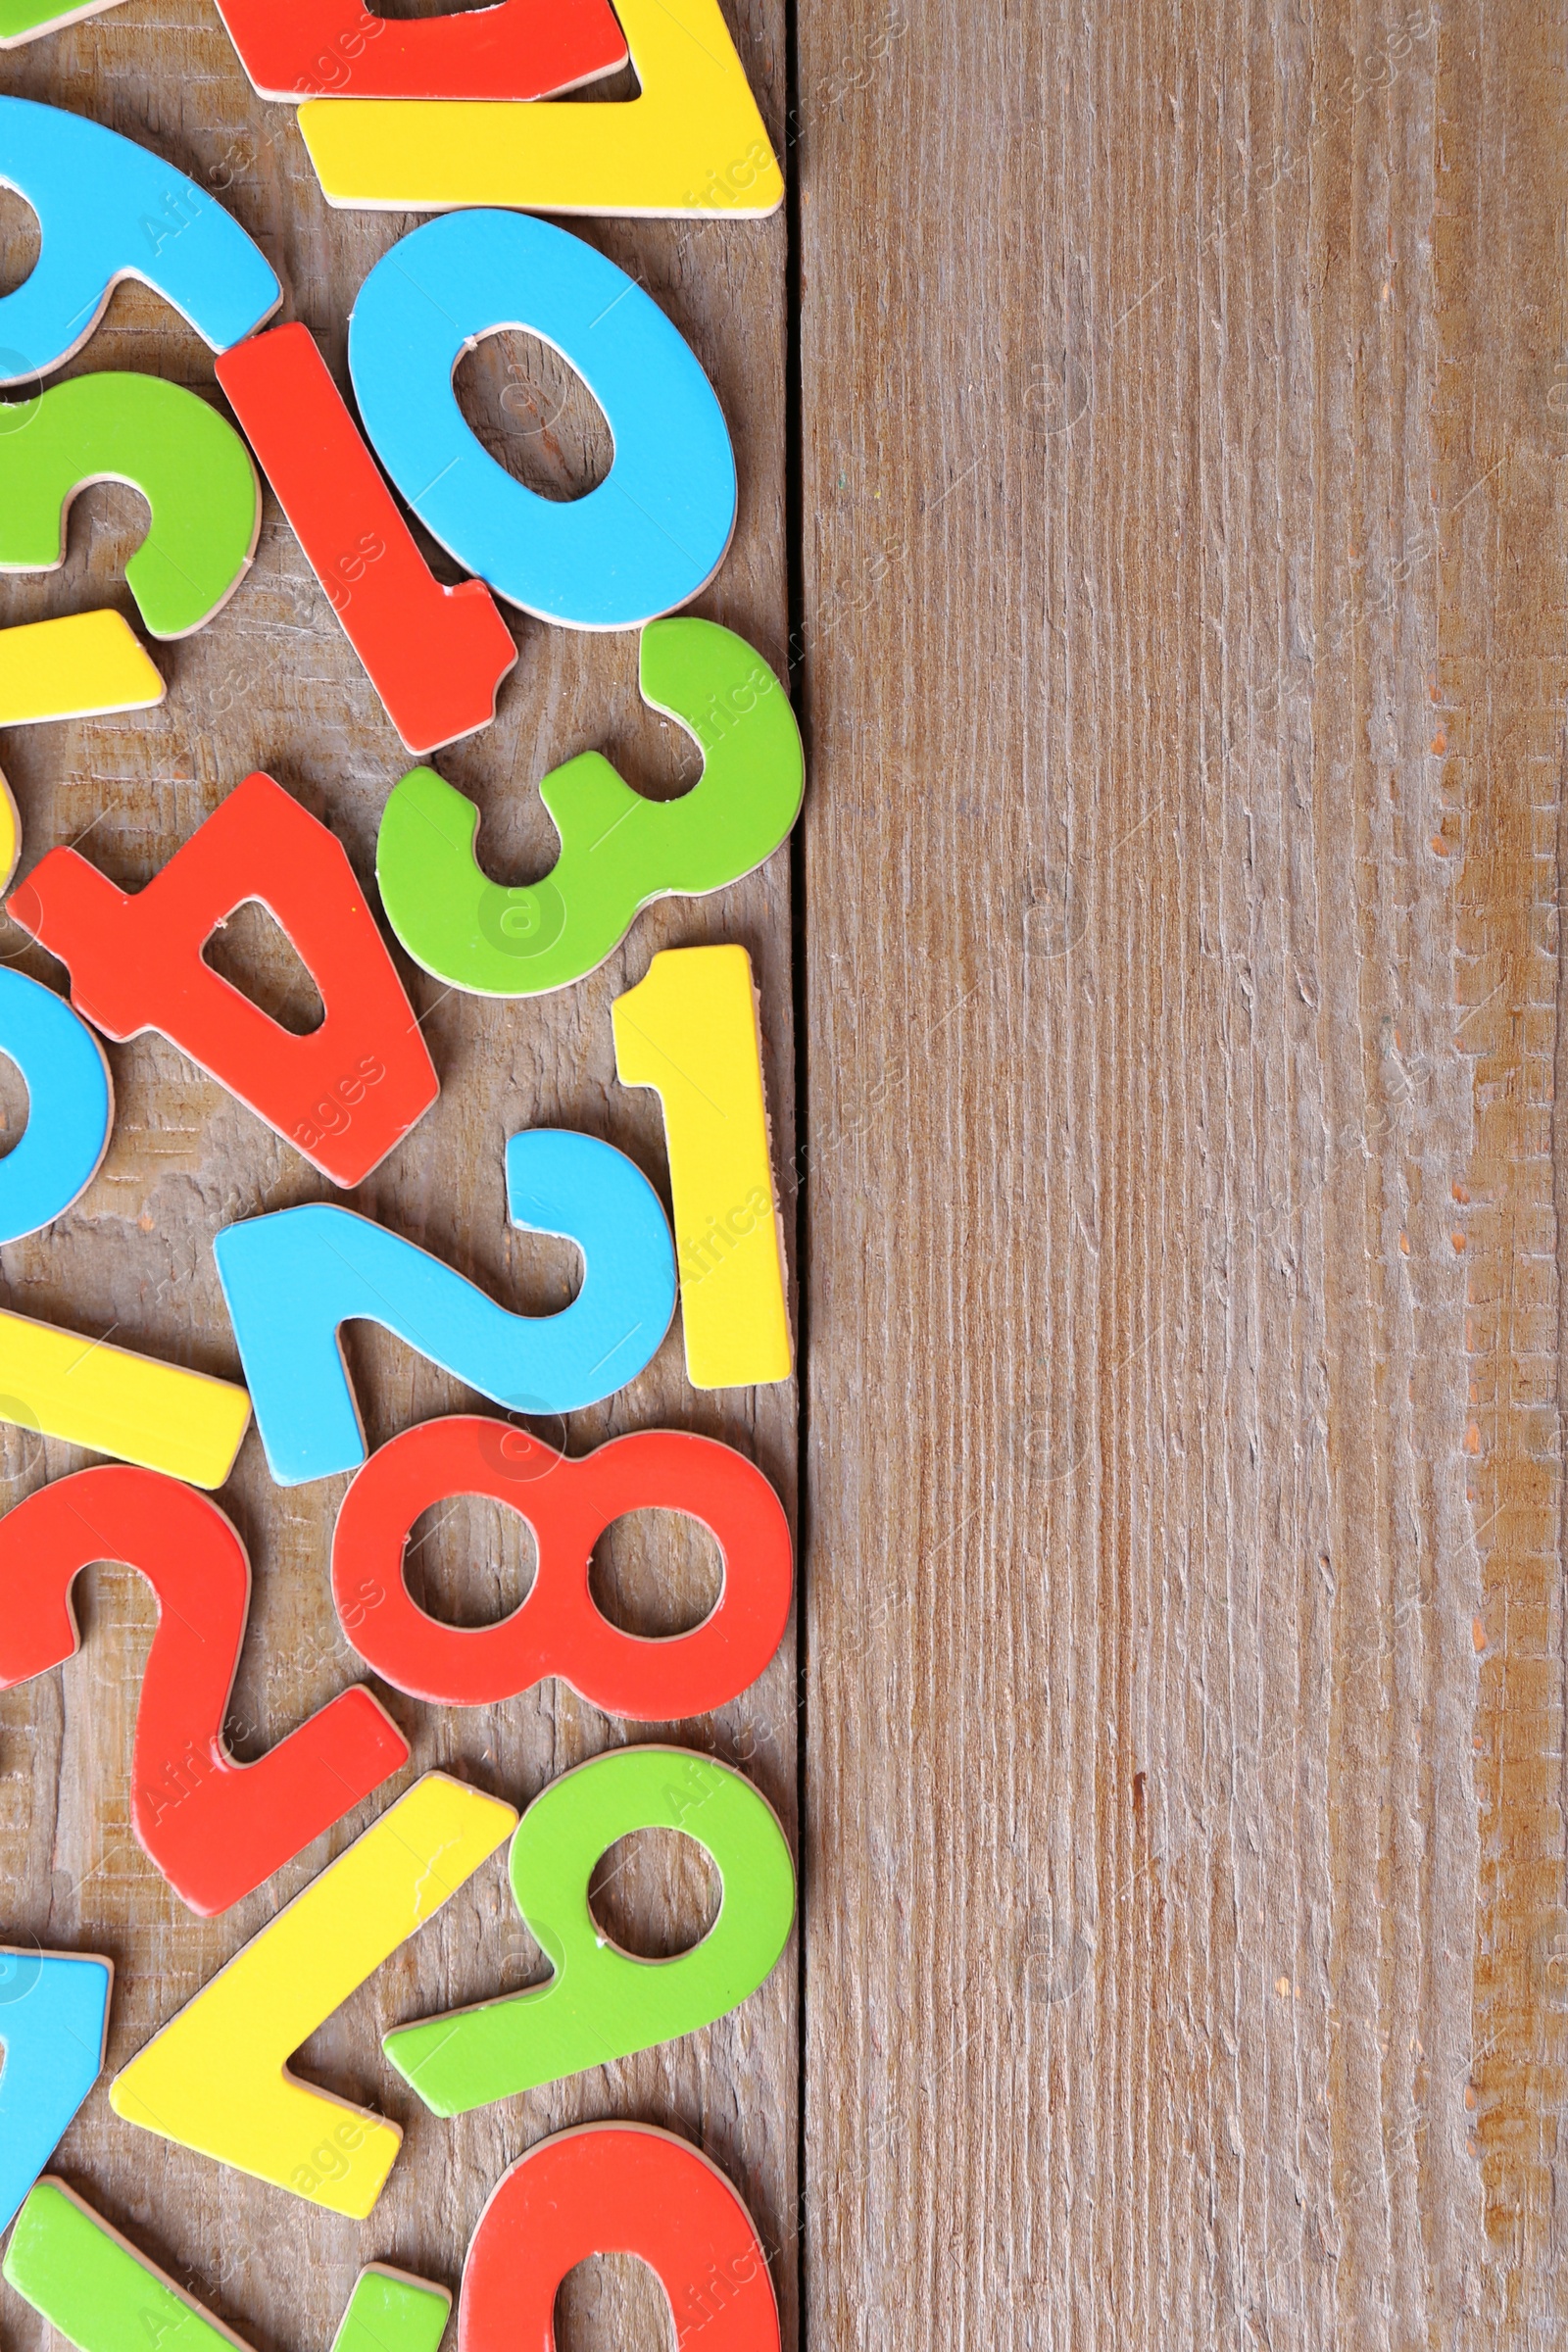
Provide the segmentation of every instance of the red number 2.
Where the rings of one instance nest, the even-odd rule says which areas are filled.
[[[152,1586],[160,1612],[138,1703],[133,1759],[132,1822],[137,1839],[186,1904],[203,1917],[222,1912],[251,1891],[405,1764],[411,1752],[400,1731],[364,1685],[346,1690],[255,1763],[239,1764],[227,1752],[222,1728],[248,1618],[251,1573],[246,1547],[226,1515],[207,1497],[172,1478],[142,1468],[107,1466],[82,1471],[43,1488],[0,1520],[0,1688],[10,1688],[61,1663],[80,1645],[71,1595],[74,1577],[91,1562],[119,1561],[137,1569]]]

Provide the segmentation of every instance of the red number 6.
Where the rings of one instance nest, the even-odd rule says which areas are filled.
[[[485,1706],[521,1693],[548,1675],[560,1675],[592,1705],[624,1717],[659,1723],[709,1712],[736,1697],[766,1668],[786,1629],[793,1578],[792,1542],[783,1506],[762,1472],[735,1450],[699,1435],[663,1431],[630,1434],[573,1461],[519,1428],[482,1416],[455,1416],[416,1426],[386,1445],[358,1472],[343,1500],[334,1535],[331,1580],[340,1621],[359,1655],[396,1688],[436,1704]],[[475,1629],[445,1625],[416,1605],[404,1582],[404,1550],[416,1518],[433,1503],[468,1493],[514,1506],[530,1526],[539,1548],[536,1581],[520,1607],[499,1624]],[[651,1641],[619,1631],[597,1609],[588,1587],[591,1555],[599,1536],[622,1514],[649,1507],[681,1512],[708,1526],[724,1557],[721,1598],[703,1624],[679,1636]]]
[[[725,2177],[702,2153],[673,2135],[647,2126],[603,2123],[562,2132],[536,2145],[502,2177],[479,2218],[465,2265],[457,2352],[556,2352],[555,2304],[558,2286],[575,2265],[595,2253],[624,2250],[653,2267],[669,2300],[681,2352],[701,2332],[706,2352],[779,2352],[779,2320],[766,2259],[748,2210]]]

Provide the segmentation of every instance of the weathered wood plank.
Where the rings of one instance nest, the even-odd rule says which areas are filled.
[[[396,2116],[409,2138],[381,2206],[362,2229],[146,2138],[115,2121],[100,2088],[63,2147],[64,2174],[264,2351],[326,2343],[362,2261],[383,2256],[455,2285],[473,2220],[504,2165],[551,2128],[599,2115],[637,2116],[682,2130],[726,2167],[771,2244],[786,2238],[795,2196],[797,2012],[793,1957],[738,2017],[681,2044],[450,2126],[427,2116],[378,2056],[386,2026],[539,1974],[540,1957],[512,1913],[501,1857],[315,2038],[302,2063],[321,2081]],[[74,838],[124,886],[143,883],[252,765],[265,765],[338,831],[368,880],[380,806],[408,760],[270,498],[253,576],[208,630],[157,653],[172,692],[149,715],[11,734],[2,755],[25,821],[25,862]],[[514,1236],[505,1222],[502,1145],[519,1127],[560,1122],[611,1138],[664,1183],[658,1102],[614,1082],[609,1005],[662,945],[739,938],[752,950],[762,993],[773,1120],[785,1155],[794,1148],[788,857],[761,875],[717,900],[662,909],[589,983],[542,1004],[497,1006],[448,993],[403,963],[444,1083],[441,1104],[354,1200],[521,1306],[561,1303],[570,1252]],[[82,1654],[62,1673],[0,1700],[6,1933],[109,1951],[118,1964],[112,2069],[379,1807],[371,1804],[234,1914],[205,1925],[188,1917],[129,1838],[127,1781],[134,1703],[152,1614],[139,1579],[101,1569],[86,1578]],[[110,1050],[121,1108],[109,1160],[80,1206],[50,1233],[3,1252],[8,1303],[220,1372],[237,1370],[209,1247],[224,1220],[328,1192],[300,1160],[160,1040]],[[320,199],[290,112],[255,99],[208,0],[132,1],[5,58],[4,88],[74,107],[143,140],[220,194],[268,252],[342,382],[348,307],[364,273],[414,220],[331,212]],[[702,611],[738,628],[780,666],[787,629],[784,526],[785,224],[577,223],[578,231],[641,275],[711,372],[736,441],[743,497],[735,549]],[[545,869],[554,838],[529,786],[547,767],[595,745],[655,791],[695,770],[684,737],[641,709],[633,638],[581,638],[526,622],[497,726],[437,762],[483,805],[487,855],[510,879]],[[257,1594],[234,1708],[239,1753],[257,1753],[356,1672],[326,1591],[327,1539],[342,1482],[286,1494],[271,1488],[254,1436],[223,1499],[251,1544]],[[446,1715],[392,1697],[421,1767],[439,1763],[521,1803],[564,1769],[628,1735],[563,1687],[499,1709]],[[596,414],[540,347],[509,336],[465,365],[465,399],[499,454],[532,479],[585,485],[604,435]],[[568,1425],[573,1451],[624,1429],[673,1423],[726,1436],[756,1455],[794,1507],[794,1393],[696,1397],[686,1386],[677,1335],[633,1389]],[[134,496],[98,490],[78,502],[66,570],[51,580],[0,583],[0,622],[125,597],[119,575],[137,529]],[[670,1733],[744,1765],[793,1830],[796,1779],[793,1643],[758,1687],[724,1713]],[[474,1622],[510,1606],[527,1574],[515,1529],[475,1504],[433,1533],[420,1555],[442,1606]],[[710,1585],[709,1561],[666,1524],[617,1529],[604,1572],[633,1625],[690,1622]],[[155,298],[127,287],[72,369],[139,365],[216,394],[210,354]],[[380,1334],[358,1331],[351,1351],[372,1440],[466,1399],[464,1392]],[[676,1856],[634,1854],[605,1894],[606,1916],[649,1946],[702,1921],[705,1895]],[[769,122],[783,133],[781,0],[746,0],[731,19]],[[6,1437],[4,1504],[82,1457]],[[287,965],[255,931],[234,948],[260,991],[288,1001]],[[580,2341],[596,2300],[627,2294],[610,2269],[579,2283],[566,2331]],[[4,223],[12,280],[26,257],[9,199]],[[5,2328],[19,2346],[40,2332],[12,2297]],[[630,2321],[654,2341],[658,2312],[631,2292]],[[777,2278],[793,2341],[793,2257]],[[22,968],[60,977],[29,950]]]
[[[1558,1287],[1551,1148],[1560,744],[1563,26],[1534,11],[1196,0],[1151,9],[900,9],[878,43],[844,0],[801,0],[805,673],[814,781],[806,829],[808,1387],[807,2327],[819,2343],[1519,2344],[1561,2328],[1562,1806]]]
[[[1563,1229],[1558,1189],[1568,1168],[1560,1128],[1563,699],[1568,670],[1565,617],[1568,315],[1559,228],[1568,197],[1562,131],[1568,104],[1568,43],[1528,8],[1465,9],[1445,25],[1440,93],[1443,175],[1437,239],[1442,371],[1435,411],[1438,497],[1446,518],[1438,681],[1446,807],[1443,848],[1457,862],[1460,1039],[1474,1077],[1475,1146],[1454,1226],[1465,1248],[1472,1420],[1465,1439],[1480,1575],[1475,1767],[1480,1868],[1473,1965],[1472,2152],[1480,2161],[1490,2260],[1479,2301],[1499,2341],[1561,2334],[1564,2311],[1560,2119],[1568,2084],[1568,1916],[1564,1907],[1561,1345]]]

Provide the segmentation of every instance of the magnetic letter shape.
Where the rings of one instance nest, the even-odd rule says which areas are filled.
[[[453,17],[399,20],[369,13],[355,0],[221,0],[220,15],[258,94],[275,100],[352,93],[362,99],[525,101],[550,96],[599,78],[626,63],[626,42],[608,0],[507,0]]]
[[[430,973],[472,993],[506,997],[532,996],[581,979],[613,953],[641,909],[665,895],[701,895],[725,887],[761,863],[787,836],[800,809],[805,760],[794,714],[780,681],[742,639],[710,621],[681,618],[652,622],[640,641],[640,681],[645,702],[677,721],[705,752],[700,781],[676,802],[658,803],[630,789],[599,753],[584,753],[544,778],[539,791],[563,844],[556,867],[535,885],[510,888],[488,881],[474,858],[479,811],[428,767],[402,779],[387,802],[376,842],[377,880],[388,919],[406,950]]]
[[[246,341],[218,361],[218,376],[315,571],[408,750],[420,755],[492,723],[498,685],[517,661],[516,645],[482,582],[470,580],[449,589],[435,581],[368,450],[307,328],[294,322]],[[388,31],[473,24],[475,17],[462,16],[385,23]]]
[[[382,2040],[387,2058],[434,2113],[454,2116],[684,2035],[729,2013],[765,1981],[787,1942],[794,1913],[795,1878],[787,1840],[769,1805],[741,1775],[713,1761],[674,1747],[641,1746],[609,1751],[562,1776],[528,1807],[512,1845],[511,1881],[517,1909],[556,1971],[545,1985],[397,2029]],[[588,1886],[597,1862],[614,1841],[646,1827],[679,1830],[698,1839],[720,1872],[724,1886],[717,1920],[698,1945],[668,1960],[650,1962],[622,1952],[603,1936],[588,1905]]]
[[[573,2267],[597,2252],[626,2252],[646,2261],[659,2278],[671,2305],[679,2346],[701,2332],[706,2352],[779,2352],[779,2320],[767,2261],[747,2208],[716,2165],[677,2136],[642,2124],[598,2123],[561,2132],[535,2145],[502,2177],[481,2214],[465,2263],[457,2352],[556,2352],[555,2302],[561,2282]]]
[[[700,1390],[765,1384],[790,1378],[792,1363],[782,1242],[771,1164],[757,999],[747,951],[727,945],[659,953],[643,982],[616,1000],[612,1008],[617,1073],[622,1083],[654,1087],[662,1102],[674,1212],[688,1378]]]
[[[657,1193],[629,1159],[598,1139],[564,1131],[534,1130],[511,1138],[505,1154],[510,1220],[517,1229],[560,1236],[577,1244],[586,1267],[577,1298],[552,1317],[527,1317],[505,1310],[451,1267],[378,1225],[332,1204],[308,1204],[227,1226],[215,1238],[215,1255],[273,1480],[286,1487],[359,1467],[368,1451],[336,1334],[342,1322],[360,1318],[377,1323],[493,1400],[521,1412],[566,1413],[600,1400],[636,1377],[658,1349],[673,1314],[675,1282],[669,1231]]]
[[[189,1487],[142,1468],[105,1467],[82,1471],[35,1492],[0,1521],[0,1689],[10,1689],[63,1662],[80,1646],[71,1592],[77,1573],[96,1560],[118,1561],[137,1569],[153,1588],[159,1613],[137,1708],[131,1815],[136,1839],[185,1903],[200,1916],[220,1914],[251,1892],[408,1762],[409,1744],[366,1686],[348,1688],[258,1760],[240,1765],[228,1751],[223,1728],[248,1618],[252,1574],[244,1543],[221,1509]]]
[[[385,1813],[204,1986],[113,2081],[110,2101],[121,2118],[340,2214],[364,2220],[379,2196],[403,2136],[396,2124],[306,2084],[288,2071],[286,2060],[504,1841],[517,1818],[514,1808],[439,1773],[429,1773]]]
[[[165,682],[123,616],[112,609],[61,616],[0,630],[0,727],[155,707],[165,699]]]
[[[98,1029],[120,1042],[153,1028],[167,1037],[340,1187],[357,1186],[408,1133],[438,1096],[439,1081],[405,993],[341,843],[269,776],[257,770],[237,787],[143,890],[122,893],[74,849],[52,850],[7,902],[8,912],[70,969],[73,1004]],[[311,970],[327,1009],[319,1027],[305,1037],[287,1032],[204,960],[204,944],[239,906],[254,899],[268,907]]]
[[[69,507],[79,489],[97,480],[123,480],[140,491],[153,511],[147,537],[126,564],[125,579],[150,633],[166,640],[187,635],[207,622],[234,591],[251,562],[260,525],[260,484],[248,451],[236,429],[197,394],[158,376],[123,372],[79,376],[51,388],[28,406],[27,419],[0,432],[0,569],[34,572],[58,568],[65,560]]]
[[[549,1675],[560,1675],[594,1707],[638,1720],[668,1723],[717,1709],[741,1694],[766,1668],[786,1629],[792,1585],[793,1546],[784,1508],[762,1472],[738,1451],[695,1433],[651,1430],[621,1437],[575,1461],[507,1422],[456,1415],[412,1428],[378,1450],[356,1476],[340,1507],[331,1553],[334,1596],[345,1634],[370,1668],[409,1694],[442,1705],[486,1706],[521,1693]],[[534,1534],[538,1565],[528,1596],[500,1624],[465,1629],[433,1619],[409,1593],[403,1570],[407,1542],[418,1514],[452,1494],[485,1494],[517,1510]],[[612,1625],[591,1598],[590,1568],[594,1545],[615,1518],[645,1508],[677,1511],[709,1528],[724,1560],[720,1599],[705,1621],[687,1633],[661,1640],[637,1638]]]
[[[114,1966],[102,1957],[7,1947],[0,1951],[0,2233],[8,2227],[102,2071]]]
[[[214,350],[223,350],[255,329],[282,300],[280,283],[252,239],[210,194],[160,157],[90,120],[50,106],[10,96],[0,98],[0,182],[21,194],[40,220],[42,251],[24,283],[0,299],[0,383],[19,383],[48,373],[85,343],[121,278],[137,277],[171,302]]]
[[[4,2278],[79,2352],[130,2352],[147,2343],[158,2348],[172,2334],[184,2352],[250,2352],[246,2345],[108,2225],[57,2178],[42,2180],[27,2199],[4,2261]],[[376,2264],[361,2271],[331,2352],[435,2352],[451,2306],[446,2290]]]
[[[218,1488],[225,1482],[250,1419],[250,1396],[235,1385],[0,1310],[0,1421],[153,1469],[203,1488]]]
[[[349,366],[366,431],[398,489],[434,537],[465,566],[512,603],[542,618],[588,630],[631,628],[688,602],[711,579],[728,550],[736,514],[736,474],[728,430],[716,397],[691,348],[647,293],[612,263],[562,228],[509,213],[451,214],[411,231],[370,270],[349,321]],[[581,374],[609,419],[615,447],[611,471],[595,489],[567,504],[547,499],[514,479],[481,445],[458,408],[452,374],[466,348],[506,326],[523,328],[552,344]]]
[[[695,213],[753,219],[773,213],[783,201],[784,180],[717,0],[619,0],[618,11],[641,94],[625,104],[584,101],[520,109],[503,104],[363,102],[354,96],[308,101],[300,110],[300,126],[326,198],[335,205],[417,210],[490,204],[559,214],[674,217]]]
[[[28,1092],[27,1121],[20,1140],[0,1162],[0,1244],[12,1242],[50,1223],[76,1200],[96,1174],[109,1141],[113,1115],[112,1080],[102,1049],[84,1022],[52,991],[13,969],[0,969],[0,1053],[19,1069]]]

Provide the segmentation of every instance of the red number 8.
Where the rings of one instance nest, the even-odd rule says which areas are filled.
[[[561,1676],[591,1705],[635,1720],[664,1722],[712,1711],[734,1698],[762,1673],[778,1646],[787,1622],[793,1580],[792,1541],[782,1504],[762,1472],[735,1450],[700,1435],[663,1431],[632,1433],[575,1461],[512,1424],[481,1416],[454,1416],[415,1427],[385,1446],[356,1474],[341,1506],[333,1541],[332,1585],[340,1622],[361,1658],[399,1690],[435,1704],[478,1706],[518,1695],[549,1675]],[[536,1537],[539,1563],[533,1587],[518,1608],[499,1624],[475,1629],[445,1625],[416,1605],[404,1581],[404,1557],[410,1532],[420,1512],[451,1495],[481,1494],[516,1508]],[[651,1641],[615,1629],[592,1601],[588,1577],[594,1544],[613,1520],[635,1509],[676,1510],[704,1523],[719,1545],[724,1565],[721,1597],[703,1624],[679,1636]]]

